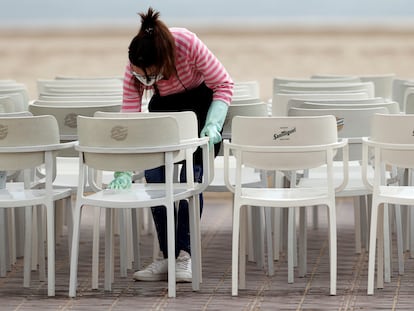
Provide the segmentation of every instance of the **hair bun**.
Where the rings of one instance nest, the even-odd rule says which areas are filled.
[[[142,13],[140,13],[142,26],[141,24],[141,31],[143,31],[146,36],[151,36],[153,35],[155,26],[160,14],[159,12],[155,11],[150,7],[149,8],[146,14]]]

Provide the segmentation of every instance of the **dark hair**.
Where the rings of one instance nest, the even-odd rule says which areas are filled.
[[[147,68],[153,67],[167,79],[172,75],[176,73],[175,60],[176,51],[175,48],[175,41],[173,36],[166,25],[161,21],[159,19],[160,13],[154,10],[150,7],[146,13],[138,13],[141,17],[141,26],[139,32],[132,40],[129,46],[128,54],[130,63],[144,70]]]

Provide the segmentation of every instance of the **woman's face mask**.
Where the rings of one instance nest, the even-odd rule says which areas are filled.
[[[139,81],[146,86],[151,86],[163,78],[163,76],[162,74],[154,75],[148,75],[147,77],[144,75],[139,74],[133,71],[132,70],[132,75]]]
[[[161,74],[150,74],[148,75],[142,74],[146,72],[144,72],[138,67],[132,65],[131,68],[131,74],[140,82],[144,85],[147,86],[151,86],[163,78],[163,75]]]

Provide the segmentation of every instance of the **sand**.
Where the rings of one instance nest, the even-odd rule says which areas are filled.
[[[363,75],[393,73],[398,77],[405,78],[414,77],[414,29],[361,28],[327,29],[302,29],[299,27],[275,29],[223,29],[219,30],[193,29],[223,63],[235,81],[259,80],[262,100],[270,99],[272,90],[272,79],[277,76],[304,78],[314,74],[340,74]],[[0,30],[0,79],[13,79],[26,84],[33,99],[37,97],[36,78],[53,78],[57,75],[96,76],[122,76],[127,59],[127,47],[136,30],[132,29],[98,30],[94,29],[14,30]]]

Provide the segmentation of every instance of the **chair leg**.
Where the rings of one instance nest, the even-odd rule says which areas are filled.
[[[33,206],[29,206],[25,208],[25,233],[24,256],[24,277],[23,286],[27,288],[30,287],[31,275],[31,263],[32,249],[31,251],[32,245],[32,212]],[[3,225],[2,228],[4,228]]]
[[[41,229],[44,228],[44,210],[42,206],[37,206],[36,210],[37,218],[37,223],[36,225],[38,229],[37,232],[38,249],[37,253],[38,259],[37,261],[39,265],[39,279],[40,281],[44,281],[46,280],[46,276],[45,243],[45,237],[44,230]]]
[[[6,220],[7,222],[6,215],[6,209],[4,208],[0,208],[0,277],[5,277],[7,273],[6,255],[8,252],[6,248],[6,238],[7,234],[6,229]]]
[[[54,203],[52,199],[46,207],[47,225],[47,232],[48,266],[48,296],[55,296],[55,233],[55,222]]]
[[[201,271],[199,270],[201,266],[199,262],[201,253],[199,251],[199,236],[197,232],[199,229],[197,222],[196,215],[197,215],[196,210],[198,208],[198,204],[195,203],[198,201],[197,197],[194,197],[189,200],[189,213],[190,235],[190,239],[192,254],[192,287],[194,291],[198,291],[200,288],[200,279]]]
[[[248,224],[247,213],[247,207],[243,207],[245,208],[241,208],[239,218],[239,255],[239,260],[238,279],[239,289],[246,289],[246,246],[249,244],[245,241],[249,239],[246,228]],[[255,208],[251,207],[252,211]]]
[[[330,206],[328,206],[329,228],[329,237],[330,269],[330,295],[336,295],[337,271],[337,236],[336,215],[336,211],[335,202],[332,202]]]
[[[403,241],[403,232],[402,225],[401,210],[401,206],[399,205],[395,205],[395,216],[396,226],[397,242],[398,262],[399,271],[399,275],[403,275],[404,273],[404,251],[403,246],[404,248]]]
[[[253,221],[253,207],[249,206],[246,207],[247,211],[246,212],[247,216],[246,222],[247,220],[246,226],[248,239],[246,241],[247,245],[247,249],[248,261],[250,262],[254,262],[256,261],[254,243],[255,240],[254,235],[253,226],[254,228]]]
[[[361,254],[362,250],[362,233],[361,216],[360,218],[361,213],[361,209],[359,197],[354,197],[353,200],[354,211],[355,241],[355,253],[357,254]]]
[[[294,235],[295,227],[295,209],[293,208],[289,208],[288,211],[288,241],[287,246],[288,252],[287,250],[288,256],[288,283],[294,283],[294,248],[296,244],[295,242],[294,244],[295,234]]]
[[[274,258],[273,251],[272,227],[272,210],[270,207],[266,207],[265,210],[265,226],[266,230],[267,250],[268,271],[268,276],[273,276],[275,272],[274,270],[274,266],[273,259]]]
[[[384,244],[383,248],[384,256],[384,282],[388,282],[387,283],[391,282],[391,257],[390,255],[392,247],[391,246],[392,240],[390,236],[392,231],[390,228],[391,223],[390,218],[390,213],[388,204],[385,204],[384,207],[383,211],[384,215],[383,224],[383,234]]]
[[[131,211],[132,221],[132,237],[133,257],[134,257],[133,262],[133,268],[135,271],[139,270],[141,266],[141,262],[140,245],[139,246],[140,240],[140,227],[139,229],[140,221],[140,214],[138,209],[133,208]]]
[[[69,292],[69,297],[76,297],[77,283],[78,258],[79,254],[79,237],[80,233],[81,211],[81,206],[76,204],[73,213],[73,228],[72,245],[70,261],[70,269]]]
[[[120,252],[120,273],[121,277],[126,277],[127,275],[128,260],[127,237],[127,231],[129,227],[126,223],[126,215],[124,214],[128,213],[128,211],[127,209],[122,209],[118,211],[119,231],[119,238],[120,242],[119,246]]]
[[[307,272],[307,265],[306,267],[307,261],[307,220],[306,207],[300,207],[300,211],[299,238],[299,256],[298,254],[299,262],[299,276],[301,277],[305,277]]]
[[[113,214],[113,210],[109,208],[105,208],[105,212],[105,262],[104,267],[105,265],[104,278],[104,289],[107,291],[111,291],[113,279],[114,262],[113,257],[114,259],[114,246],[113,239],[114,233]]]
[[[32,213],[32,222],[31,229],[32,227],[31,240],[31,245],[34,246],[40,246],[40,240],[38,240],[39,236],[41,240],[45,241],[44,236],[42,231],[45,231],[43,225],[39,228],[38,224],[44,224],[46,220],[44,214],[42,213]],[[39,247],[32,247],[31,250],[31,270],[36,272],[38,265],[39,251]],[[42,206],[37,206],[36,208],[40,210],[44,209],[43,208]],[[39,220],[38,217],[42,217]]]
[[[377,249],[377,288],[383,288],[384,286],[384,207],[383,205],[379,207],[378,212],[377,236],[378,242]]]
[[[240,223],[240,207],[237,201],[239,200],[235,200],[233,210],[233,219],[232,242],[232,296],[237,296],[238,294],[238,262],[239,245]]]
[[[198,257],[199,266],[198,268],[199,270],[199,279],[200,285],[203,281],[202,272],[202,258],[201,231],[201,222],[200,224],[201,219],[200,208],[200,204],[199,197],[198,197],[194,199],[195,203],[195,213],[196,229],[198,248],[199,259]]]
[[[167,211],[167,225],[168,247],[168,297],[172,298],[176,297],[176,291],[175,258],[175,232],[174,209],[174,204],[172,201],[170,205],[166,207]]]
[[[272,209],[273,215],[273,260],[278,261],[280,257],[281,245],[280,244],[282,234],[281,227],[281,210],[282,209],[278,208],[276,209]]]
[[[372,205],[371,211],[370,230],[369,252],[368,267],[368,271],[367,294],[372,296],[374,293],[374,286],[375,268],[376,246],[377,231],[378,215],[378,207],[379,203],[375,200],[373,200]]]
[[[93,220],[94,218],[93,227],[93,231],[92,254],[92,289],[98,289],[99,269],[99,250],[100,228],[100,219],[101,209],[98,207],[93,207]]]

